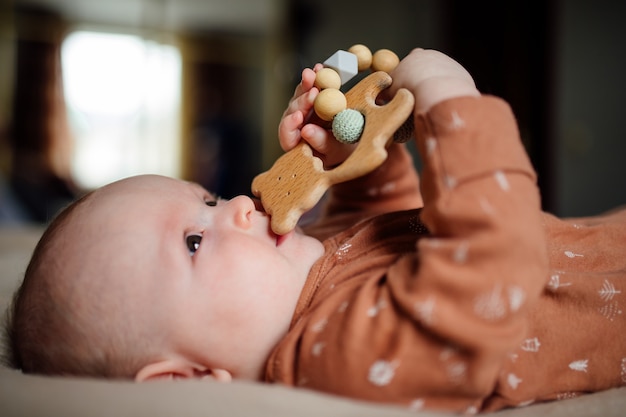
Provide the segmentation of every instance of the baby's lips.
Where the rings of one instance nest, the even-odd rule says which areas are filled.
[[[283,235],[276,235],[276,246],[278,247],[281,245],[291,236],[292,232],[290,232]]]

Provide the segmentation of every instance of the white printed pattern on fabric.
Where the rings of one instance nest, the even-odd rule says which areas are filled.
[[[598,309],[598,312],[610,321],[612,321],[618,316],[622,314],[623,312],[616,301],[611,302],[606,304]]]
[[[474,312],[480,317],[487,320],[496,320],[502,318],[506,312],[506,305],[501,295],[502,289],[498,284],[494,289],[476,299],[474,305]]]
[[[344,257],[348,254],[352,246],[350,243],[346,242],[339,246],[339,247],[335,253],[335,257],[337,261],[342,261]]]
[[[381,309],[387,307],[387,302],[383,299],[379,300],[378,300],[376,304],[368,309],[367,312],[368,317],[373,317],[377,316]]]
[[[437,147],[437,141],[434,137],[430,137],[425,140],[426,149],[426,153],[428,157],[431,157],[432,155],[435,151]]]
[[[499,186],[503,191],[508,192],[511,188],[507,178],[505,174],[501,171],[497,171],[494,173],[494,177]]]
[[[454,355],[458,354],[458,348],[457,348],[453,346],[449,346],[442,349],[442,350],[439,356],[439,360],[445,361],[449,359]]]
[[[568,251],[564,251],[565,256],[569,257],[567,258],[584,257],[584,255],[576,253],[572,252],[574,251],[566,250]]]
[[[469,244],[466,242],[462,242],[455,250],[453,256],[454,261],[457,263],[462,264],[466,262],[467,260],[469,248]]]
[[[459,130],[464,127],[465,127],[465,122],[460,116],[457,111],[452,111],[451,114],[451,122],[449,126],[449,129],[454,130]]]
[[[557,399],[560,400],[577,398],[580,394],[579,394],[575,392],[567,392],[563,393],[557,394]]]
[[[522,306],[524,302],[526,297],[525,292],[522,288],[515,286],[510,286],[507,290],[509,297],[509,305],[510,311],[515,312],[519,310]]]
[[[477,298],[474,304],[474,312],[481,318],[489,320],[496,320],[502,318],[507,312],[507,304],[504,299],[502,292],[502,287],[498,284],[489,292]],[[519,310],[525,301],[526,296],[524,291],[522,288],[515,286],[511,286],[507,288],[506,293],[508,297],[508,307],[511,312],[515,312]]]
[[[368,375],[368,379],[373,385],[380,386],[385,386],[389,384],[395,376],[395,372],[399,364],[395,361],[378,360],[370,367]]]
[[[597,309],[599,313],[610,321],[614,321],[615,318],[623,313],[623,312],[619,304],[614,298],[623,292],[619,289],[617,289],[613,283],[608,280],[604,280],[602,287],[598,290],[598,294],[600,298],[605,304]]]
[[[588,369],[588,364],[589,360],[587,359],[581,359],[583,360],[578,360],[571,362],[568,366],[571,370],[579,372],[584,372],[586,373]]]
[[[600,289],[597,291],[600,298],[605,304],[597,309],[599,313],[610,321],[614,321],[615,318],[624,313],[618,302],[614,298],[623,292],[620,289],[616,288],[614,284],[609,280],[605,279]]]
[[[427,299],[423,301],[417,301],[414,303],[414,307],[417,317],[424,325],[428,326],[432,326],[434,322],[434,318],[433,316],[435,304],[435,300],[432,296]]]
[[[424,399],[419,398],[414,400],[409,404],[409,410],[414,411],[421,411],[424,407],[425,403]]]
[[[547,286],[552,292],[556,292],[560,287],[564,287],[572,285],[572,283],[568,282],[561,282],[561,278],[560,274],[556,273],[551,275],[550,280]]]
[[[318,357],[322,354],[322,350],[325,348],[326,344],[325,342],[317,342],[312,346],[311,353],[314,356]]]
[[[470,406],[465,410],[464,414],[469,415],[474,415],[478,414],[479,410],[477,406],[472,406],[474,405]]]
[[[442,243],[440,239],[436,238],[428,238],[423,240],[428,244],[428,246],[434,249],[440,248],[442,245]]]
[[[320,320],[311,326],[311,330],[314,332],[319,332],[323,331],[326,326],[328,322],[329,321],[325,318]]]
[[[467,364],[463,362],[453,362],[446,365],[446,372],[451,383],[456,384],[462,384],[465,380],[466,375],[467,371]]]
[[[486,214],[491,216],[495,215],[496,211],[492,204],[486,199],[486,198],[482,197],[479,200],[479,204],[481,208]]]
[[[602,287],[598,292],[600,296],[603,301],[607,302],[613,299],[614,295],[621,294],[621,290],[617,290],[615,286],[610,282],[606,279]]]
[[[369,188],[367,191],[367,195],[371,197],[382,196],[386,194],[388,194],[394,191],[397,185],[393,182],[388,182],[377,188],[375,187]]]
[[[519,403],[515,406],[519,407],[525,407],[534,403],[535,401],[535,399],[530,399],[532,400],[527,400]]]
[[[541,345],[538,338],[534,336],[534,338],[525,339],[522,344],[521,347],[522,350],[528,352],[538,352]]]
[[[514,390],[516,390],[521,382],[523,380],[516,375],[512,373],[509,373],[507,377],[507,382],[510,387]]]
[[[456,178],[452,176],[444,176],[444,182],[446,186],[450,189],[451,189],[455,188],[458,182]]]
[[[439,360],[442,362],[449,381],[453,384],[463,384],[466,380],[468,366],[466,362],[457,357],[458,349],[453,346],[448,346],[443,348],[439,355]]]

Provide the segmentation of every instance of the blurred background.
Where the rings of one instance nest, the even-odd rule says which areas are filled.
[[[99,0],[4,0],[0,5],[0,223],[45,223],[62,207],[89,190],[128,175],[156,173],[193,180],[227,198],[249,192],[251,179],[266,168],[281,154],[276,135],[279,119],[304,67],[324,60],[338,49],[346,49],[355,43],[364,43],[374,50],[387,47],[403,57],[415,46],[440,49],[462,63],[473,75],[481,91],[508,99],[517,115],[522,137],[539,175],[544,209],[564,217],[595,214],[626,203],[626,126],[623,114],[626,97],[626,2],[572,0],[521,1],[403,0]]]

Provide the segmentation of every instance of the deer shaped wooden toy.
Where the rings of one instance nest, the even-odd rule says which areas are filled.
[[[333,169],[325,170],[322,161],[314,155],[310,146],[303,141],[294,148],[280,157],[269,170],[255,177],[252,183],[252,193],[259,198],[265,210],[271,217],[271,227],[274,232],[281,235],[289,232],[294,229],[302,214],[314,207],[328,188],[335,184],[348,181],[367,174],[381,165],[387,158],[387,147],[394,141],[394,133],[409,119],[414,107],[414,97],[407,89],[400,89],[388,103],[379,106],[376,102],[377,95],[392,84],[392,77],[386,72],[392,70],[395,65],[387,66],[385,71],[376,71],[367,76],[345,94],[345,107],[362,115],[364,122],[358,139],[358,143],[352,154],[341,164]],[[361,55],[358,59],[359,66],[363,66],[362,59],[368,60],[367,52],[364,59]],[[384,54],[385,62],[394,61],[388,54]],[[362,45],[356,45],[350,50],[358,48],[362,51]],[[372,60],[371,69],[377,68]]]

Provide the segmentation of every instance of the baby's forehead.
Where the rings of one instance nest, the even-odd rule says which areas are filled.
[[[66,234],[73,234],[78,233],[87,236],[93,233],[106,234],[126,225],[130,221],[140,221],[143,217],[146,221],[146,210],[156,211],[161,204],[161,200],[168,199],[174,189],[183,185],[165,179],[155,178],[138,178],[134,177],[107,185],[93,192],[85,202],[73,212],[67,227]]]
[[[64,260],[75,265],[68,265],[68,268],[90,269],[111,271],[118,265],[127,265],[141,254],[149,252],[149,247],[159,229],[159,224],[164,221],[158,190],[134,189],[123,190],[119,186],[105,191],[94,193],[87,202],[76,210],[67,224],[62,237],[55,246],[59,254],[63,254]]]
[[[131,177],[115,182],[101,188],[98,192],[104,195],[129,194],[131,195],[142,192],[151,193],[157,193],[156,196],[165,196],[169,192],[187,192],[191,191],[197,194],[206,194],[214,196],[214,193],[211,193],[198,183],[170,177],[155,175],[138,175],[140,176]]]
[[[185,181],[169,177],[157,175],[148,174],[146,175],[141,175],[125,178],[102,187],[99,191],[106,193],[116,193],[138,191],[144,190],[149,191],[162,188],[183,188],[189,186],[187,181]]]
[[[94,192],[90,199],[75,213],[72,227],[68,227],[68,233],[80,239],[103,238],[114,238],[118,241],[132,239],[131,235],[143,232],[157,231],[167,224],[183,216],[186,207],[192,206],[195,200],[203,201],[214,196],[198,184],[172,178],[153,175],[146,175],[125,179],[108,185]]]

